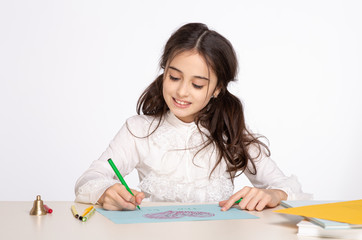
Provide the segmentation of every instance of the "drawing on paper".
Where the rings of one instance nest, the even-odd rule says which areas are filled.
[[[143,217],[155,219],[175,219],[185,217],[197,217],[204,218],[211,217],[215,216],[215,214],[207,212],[195,211],[166,211],[164,212],[155,213],[147,214],[143,215]]]

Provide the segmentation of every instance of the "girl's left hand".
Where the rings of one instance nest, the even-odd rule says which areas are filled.
[[[238,204],[241,209],[245,209],[251,211],[255,210],[260,211],[267,207],[275,207],[279,205],[281,201],[287,199],[287,195],[284,191],[277,189],[262,189],[251,187],[245,187],[234,194],[227,200],[219,202],[219,206],[222,207],[221,211],[226,211],[232,206],[241,198],[243,199]]]

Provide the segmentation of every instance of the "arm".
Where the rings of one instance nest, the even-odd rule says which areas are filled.
[[[251,182],[254,187],[245,187],[231,196],[228,200],[220,202],[220,206],[225,210],[229,209],[235,202],[241,198],[243,198],[238,205],[243,209],[252,210],[262,210],[267,207],[276,207],[282,200],[305,199],[310,199],[311,195],[302,192],[300,184],[295,176],[288,177],[281,171],[273,160],[262,153],[259,158],[255,160],[255,164],[257,172],[256,176],[252,174],[247,170],[244,172]],[[248,168],[253,169],[250,163]],[[250,154],[256,154],[256,150],[255,151]]]
[[[132,196],[131,194],[120,191],[120,187],[113,187],[119,184],[119,180],[115,177],[115,173],[107,161],[111,157],[115,164],[123,176],[124,176],[131,172],[139,162],[137,151],[136,140],[128,130],[125,123],[106,149],[99,159],[94,161],[91,165],[82,175],[77,181],[75,186],[76,200],[77,202],[92,203],[94,204],[98,202],[104,206],[104,202],[109,202],[109,197],[105,198],[104,192],[115,190],[118,195],[123,196],[129,200],[130,200],[128,194]],[[123,208],[131,208],[126,206]],[[119,202],[119,198],[118,200],[115,202]]]

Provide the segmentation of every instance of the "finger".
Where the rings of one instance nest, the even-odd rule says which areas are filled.
[[[136,204],[139,205],[140,205],[142,201],[145,197],[145,194],[142,192],[140,192],[135,195],[136,200]]]
[[[224,201],[220,201],[219,204],[220,207],[223,207],[227,201],[228,200],[222,200]]]
[[[121,185],[118,192],[121,198],[120,203],[122,205],[123,209],[128,210],[135,210],[137,205],[135,196],[130,193],[123,185]]]
[[[123,185],[117,183],[112,186],[107,193],[103,206],[105,209],[112,210],[134,210],[136,206],[129,202],[133,200],[134,202],[134,197],[127,191]]]
[[[235,204],[235,202],[239,199],[241,198],[237,195],[240,195],[239,194],[231,196],[228,200],[225,201],[227,202],[224,202],[222,207],[221,210],[222,211],[226,211]]]
[[[245,208],[246,209],[250,211],[254,211],[256,206],[257,206],[257,204],[261,201],[261,197],[260,194],[255,194],[254,196],[253,194],[253,198],[252,196],[246,205]]]
[[[266,198],[262,198],[264,199],[261,199],[255,207],[255,210],[260,211],[261,211],[265,208],[268,203],[268,199]]]
[[[223,207],[228,200],[222,200],[224,201],[220,201],[219,204],[220,207]],[[235,201],[233,205],[237,205],[238,203],[236,202],[240,200],[241,202],[242,198],[240,198],[236,201]]]
[[[119,188],[119,190],[117,191],[119,194],[126,202],[135,203],[135,198],[133,194],[128,191],[125,187],[126,186],[120,185]]]
[[[250,187],[244,187],[244,188],[233,195],[227,200],[226,201],[223,205],[221,210],[223,211],[227,211],[230,207],[234,205],[236,201],[243,197],[244,197],[244,195],[248,193],[250,189]],[[242,199],[241,203],[243,201]]]
[[[136,191],[138,190],[131,189],[131,190],[134,195],[135,199],[135,203],[136,205],[140,205],[142,201],[145,197],[145,194],[142,192]]]
[[[121,210],[120,208],[115,206],[116,205],[109,204],[106,202],[102,205],[103,209],[112,211],[116,211]]]
[[[113,203],[113,204],[109,202],[105,202],[103,205],[103,208],[109,210],[115,210],[119,211],[124,210],[135,210],[136,208],[136,206],[134,204],[127,202],[123,200],[118,200],[118,201]]]
[[[239,204],[239,205],[241,209],[245,209],[249,210],[247,206],[249,205],[250,201],[254,198],[257,193],[258,189],[254,188],[249,188],[249,190],[244,196],[242,200]]]
[[[267,194],[264,194],[263,198],[262,198],[256,206],[255,208],[257,211],[261,211],[262,210],[268,206],[272,200],[272,199],[271,195]]]
[[[109,210],[122,210],[124,206],[125,201],[124,200],[120,195],[118,191],[120,191],[119,187],[117,186],[113,186],[106,192],[103,203],[103,208]]]

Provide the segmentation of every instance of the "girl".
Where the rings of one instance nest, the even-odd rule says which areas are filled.
[[[235,52],[230,42],[222,36],[201,23],[191,23],[183,26],[172,35],[166,44],[160,63],[163,73],[154,80],[139,98],[137,106],[137,115],[128,119],[99,159],[93,162],[89,168],[78,180],[75,187],[76,202],[97,203],[109,210],[134,210],[146,196],[152,201],[205,202],[218,202],[224,211],[228,209],[241,198],[239,205],[241,209],[254,210],[261,210],[267,207],[275,207],[283,200],[305,197],[295,177],[286,177],[271,159],[268,147],[246,128],[242,105],[239,99],[230,93],[227,88],[230,81],[235,81],[238,66]],[[123,177],[136,168],[139,175],[141,192],[133,190],[134,197],[118,181],[107,161],[111,157]],[[243,173],[248,177],[254,187],[245,187],[233,194],[233,179]]]

